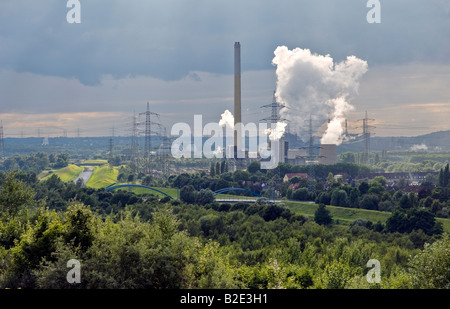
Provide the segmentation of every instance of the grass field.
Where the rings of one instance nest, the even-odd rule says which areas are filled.
[[[260,197],[254,196],[243,196],[228,194],[219,194],[215,196],[218,199],[250,199],[252,200],[257,199]]]
[[[437,221],[442,222],[444,231],[448,233],[450,233],[450,219],[446,218],[437,218]]]
[[[333,206],[326,206],[334,220],[340,220],[338,221],[345,224],[349,224],[356,219],[361,218],[366,219],[375,223],[379,221],[384,224],[391,214],[392,213],[371,210],[352,208],[341,207]],[[288,201],[283,203],[296,213],[309,216],[314,218],[314,214],[318,207],[318,205],[313,203],[305,203]]]
[[[81,173],[84,169],[84,167],[80,167],[76,165],[70,164],[68,166],[60,169],[54,170],[53,170],[45,175],[42,179],[43,180],[44,180],[50,177],[54,174],[56,175],[64,182],[74,181]]]
[[[112,168],[108,165],[102,165],[104,166],[95,167],[92,175],[86,184],[86,186],[97,189],[106,187],[107,186],[116,182],[117,182],[118,170],[117,168]]]
[[[80,163],[80,165],[93,165],[91,166],[98,165],[103,165],[108,163],[108,161],[103,159],[98,159],[94,160],[94,159],[92,160],[82,160]]]
[[[370,210],[363,209],[351,208],[332,206],[326,206],[334,220],[339,220],[339,223],[348,225],[356,219],[361,218],[368,220],[374,223],[378,222],[378,221],[384,224],[390,216],[392,214],[389,212],[385,212]],[[318,207],[318,205],[313,203],[306,203],[298,202],[288,201],[283,203],[293,211],[298,214],[308,216],[313,218],[314,214]],[[437,221],[442,222],[444,231],[450,232],[450,219],[437,218]]]

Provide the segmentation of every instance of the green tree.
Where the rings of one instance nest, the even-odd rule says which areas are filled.
[[[350,152],[345,152],[347,153],[342,153],[341,155],[341,159],[343,162],[352,163],[356,163],[355,154]]]
[[[329,193],[326,191],[321,191],[317,196],[315,200],[316,203],[321,204],[330,205],[331,198]]]
[[[347,206],[347,194],[345,190],[334,190],[332,194],[331,195],[331,199],[330,204],[334,206],[341,206],[343,207]]]
[[[65,213],[66,219],[65,226],[66,224],[66,233],[65,238],[68,243],[72,242],[75,247],[79,247],[82,251],[86,251],[91,245],[94,239],[95,227],[95,223],[93,214],[89,208],[83,204],[79,203],[74,203],[70,205]]]
[[[193,204],[191,203],[195,203],[196,199],[196,193],[195,189],[192,185],[189,185],[182,187],[180,191],[180,200],[186,203]]]
[[[215,175],[220,175],[221,173],[220,163],[218,162],[216,162],[215,169]]]
[[[364,181],[360,183],[358,187],[360,194],[361,195],[363,195],[367,193],[369,189],[369,185],[368,182]]]
[[[436,241],[432,244],[426,244],[423,250],[412,258],[409,264],[411,271],[410,276],[412,279],[412,287],[418,289],[450,289],[450,277],[449,273],[450,267],[450,238],[448,234],[444,234],[442,238]]]
[[[314,220],[317,224],[324,225],[328,225],[332,223],[332,218],[328,210],[324,204],[319,204],[314,216]]]
[[[212,190],[208,189],[202,189],[196,194],[195,201],[196,203],[200,205],[205,205],[214,202],[215,198],[214,197],[214,193]]]
[[[327,176],[326,181],[329,185],[333,185],[336,181],[332,172],[329,172]]]
[[[62,168],[68,166],[69,162],[69,154],[65,153],[61,153],[57,155],[57,157],[56,161],[54,165],[54,168],[58,168],[56,169]]]
[[[233,173],[233,179],[235,182],[239,182],[246,181],[250,179],[250,173],[248,171],[242,170],[237,170],[237,171]]]
[[[307,188],[298,188],[300,189],[296,189],[292,194],[292,199],[300,201],[305,201],[310,199],[310,194]]]
[[[9,219],[14,216],[17,215],[22,208],[31,204],[33,200],[35,194],[31,188],[27,186],[21,181],[16,178],[14,172],[8,172],[6,176],[0,187],[0,215],[2,219]]]
[[[438,184],[442,187],[447,187],[450,182],[450,171],[449,164],[448,164],[443,168],[441,168],[439,173]]]
[[[365,195],[361,198],[361,199],[359,203],[360,208],[373,210],[377,210],[378,208],[379,200],[378,196],[372,193],[370,193]]]
[[[213,177],[216,175],[216,170],[215,166],[213,162],[211,162],[210,167],[210,176]]]
[[[248,165],[247,170],[247,171],[253,174],[259,171],[260,171],[261,167],[261,165],[259,161],[253,161]]]
[[[226,172],[225,168],[226,166],[226,162],[224,159],[221,163],[221,168],[220,166],[221,174],[222,174]]]
[[[350,267],[346,261],[340,260],[334,260],[330,263],[326,265],[323,273],[321,279],[324,288],[329,289],[342,289],[346,288],[354,274],[354,270]]]
[[[405,194],[400,199],[398,203],[401,208],[405,209],[409,209],[413,207],[413,202],[410,198],[409,195]]]

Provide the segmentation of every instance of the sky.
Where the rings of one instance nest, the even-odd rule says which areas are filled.
[[[367,72],[360,78],[357,93],[350,102],[354,109],[347,115],[349,130],[356,133],[362,131],[362,119],[367,111],[373,136],[415,136],[450,128],[450,0],[400,0],[380,1],[380,23],[369,23],[366,16],[371,9],[365,0],[159,0],[150,1],[130,0],[81,0],[80,23],[68,23],[66,16],[69,11],[66,0],[0,0],[0,116],[6,137],[49,136],[103,136],[116,135],[131,135],[133,114],[142,122],[148,101],[152,112],[159,114],[153,121],[161,123],[168,133],[175,122],[185,122],[192,125],[194,115],[202,115],[203,123],[218,122],[223,111],[233,109],[233,72],[234,42],[240,42],[242,71],[242,121],[256,123],[270,115],[270,111],[260,107],[271,103],[273,94],[277,87],[276,65],[272,63],[277,47],[309,49],[313,54],[328,56],[338,63],[352,56],[367,62]],[[292,113],[301,113],[308,109],[300,104]],[[288,127],[306,127],[308,123],[290,123]],[[315,124],[319,131],[323,129],[323,123]]]

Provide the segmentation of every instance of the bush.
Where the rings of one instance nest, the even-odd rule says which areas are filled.
[[[310,194],[307,188],[300,188],[298,189],[297,189],[293,192],[292,197],[293,200],[303,201],[310,200]]]
[[[411,275],[413,288],[430,289],[450,289],[450,278],[449,274],[450,264],[450,239],[448,233],[441,239],[436,241],[432,244],[425,244],[425,248],[411,260],[409,264],[411,271]]]
[[[330,204],[334,206],[339,206],[343,207],[347,206],[347,195],[346,191],[342,190],[336,190],[332,192]]]

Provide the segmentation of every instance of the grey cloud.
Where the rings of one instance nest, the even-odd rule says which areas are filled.
[[[368,24],[365,19],[368,9],[364,0],[340,0],[305,1],[291,0],[263,1],[252,0],[240,1],[170,0],[166,1],[128,1],[110,0],[82,1],[82,23],[78,25],[66,23],[65,16],[68,10],[63,0],[35,1],[4,0],[0,4],[0,69],[9,69],[14,71],[76,78],[86,85],[95,85],[100,83],[102,75],[110,75],[119,78],[131,75],[145,75],[167,80],[179,79],[193,71],[201,71],[227,74],[232,73],[232,50],[234,41],[241,41],[242,47],[243,70],[270,70],[273,52],[278,45],[306,48],[320,54],[331,54],[338,61],[345,59],[348,55],[354,55],[369,62],[369,67],[373,65],[414,61],[448,62],[447,56],[450,51],[448,5],[438,0],[430,1],[412,0],[382,1],[382,24]]]

